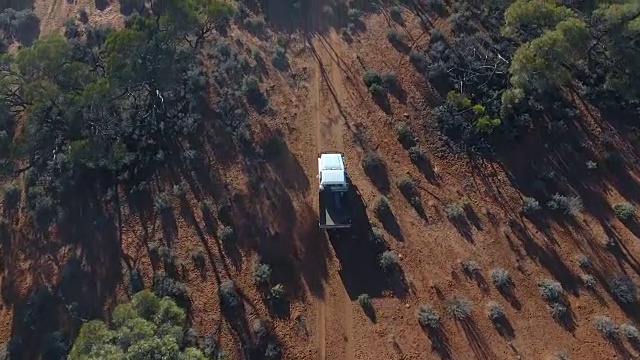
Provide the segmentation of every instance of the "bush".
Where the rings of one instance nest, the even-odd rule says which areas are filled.
[[[425,56],[419,52],[415,50],[411,50],[409,53],[409,59],[411,63],[416,69],[420,71],[424,71],[427,67],[428,65],[426,61]]]
[[[383,169],[383,162],[379,155],[375,152],[369,152],[363,156],[361,163],[362,168],[367,172],[375,172]]]
[[[372,307],[372,303],[371,299],[369,295],[365,293],[361,294],[357,297],[357,300],[360,306],[364,309],[369,309]]]
[[[271,61],[272,59],[272,65],[277,68],[280,69],[286,69],[287,67],[288,62],[286,56],[286,51],[283,47],[279,46],[274,47],[274,51]]]
[[[453,219],[462,217],[464,214],[464,207],[459,203],[450,203],[445,207],[444,211],[446,215],[449,219]]]
[[[258,287],[262,287],[267,285],[270,283],[272,270],[269,264],[259,263],[254,266],[253,271],[253,275],[254,281]]]
[[[591,289],[595,288],[595,287],[597,283],[596,279],[593,275],[585,274],[581,276],[581,281],[582,279],[583,284],[586,288]]]
[[[395,125],[394,130],[397,138],[400,142],[406,148],[411,146],[415,144],[415,138],[410,127],[404,122],[399,122]]]
[[[618,332],[617,327],[612,319],[606,316],[599,315],[594,318],[594,325],[596,329],[601,333],[604,338],[611,340],[617,338]]]
[[[392,250],[388,250],[383,252],[383,253],[379,255],[379,264],[384,271],[390,272],[396,269],[399,263],[399,259],[397,253]]]
[[[183,307],[187,307],[190,303],[190,299],[187,286],[183,283],[175,280],[162,273],[154,274],[153,283],[153,292],[160,297],[170,297],[174,299],[176,303]]]
[[[614,297],[620,302],[624,304],[631,304],[637,302],[637,288],[635,284],[630,277],[626,276],[612,278],[609,282],[609,286]]]
[[[286,294],[285,289],[283,284],[276,284],[271,288],[270,293],[270,298],[273,300],[278,301],[284,299],[284,298]]]
[[[376,98],[382,97],[386,96],[387,92],[386,88],[382,86],[377,84],[374,84],[370,86],[368,90],[370,94]]]
[[[222,306],[230,310],[237,309],[241,304],[241,300],[237,292],[236,283],[232,280],[228,280],[221,283],[218,290]]]
[[[404,43],[404,36],[394,29],[389,29],[387,32],[387,38],[390,43],[393,44],[403,45]]]
[[[587,255],[583,254],[579,254],[576,259],[577,262],[580,267],[584,269],[590,268],[592,264],[590,259]]]
[[[420,145],[417,145],[410,147],[408,151],[410,158],[413,162],[417,162],[424,161],[426,158],[426,152]]]
[[[21,192],[19,187],[16,182],[9,182],[3,186],[3,190],[4,206],[5,210],[9,211],[10,210],[15,210],[19,204],[21,199]]]
[[[597,168],[597,163],[593,161],[590,160],[585,163],[587,169],[590,170],[596,170]]]
[[[370,231],[369,238],[370,241],[375,245],[381,245],[385,244],[384,237],[383,231],[376,227],[372,227]]]
[[[473,260],[466,260],[461,262],[461,266],[463,270],[463,272],[469,275],[474,276],[480,273],[481,269],[480,265],[475,261]]]
[[[76,19],[70,18],[66,18],[63,24],[64,28],[64,34],[65,38],[69,39],[73,39],[79,37],[80,35],[80,30],[78,25],[75,20]]]
[[[524,197],[523,200],[523,204],[522,209],[523,213],[527,214],[531,214],[541,209],[541,207],[536,199],[531,197]]]
[[[396,182],[397,186],[403,195],[408,196],[415,194],[416,190],[416,185],[413,179],[406,175],[401,177]]]
[[[154,208],[156,211],[160,213],[164,213],[170,211],[171,207],[171,206],[168,195],[167,194],[163,192],[164,193],[160,193],[155,197],[154,202]]]
[[[560,303],[552,303],[549,307],[551,315],[556,319],[562,319],[567,314],[568,310],[567,308],[564,304]]]
[[[395,22],[402,23],[403,21],[401,8],[397,6],[393,6],[389,8],[389,12],[391,19],[395,21]]]
[[[382,74],[381,77],[382,84],[389,89],[398,89],[399,87],[399,82],[396,74],[394,71],[390,71]]]
[[[568,197],[560,194],[556,194],[552,196],[552,199],[546,205],[551,209],[560,211],[565,214],[574,216],[580,211],[582,210],[582,202],[578,196],[572,196]]]
[[[373,70],[368,70],[364,73],[363,77],[363,81],[365,84],[367,88],[369,88],[373,85],[383,85],[382,78],[378,72]]]
[[[254,17],[256,18],[245,18],[243,22],[243,26],[246,28],[251,32],[256,33],[262,31],[265,25],[265,20],[259,17]]]
[[[417,316],[418,316],[418,321],[421,326],[427,328],[431,330],[437,330],[440,326],[440,316],[436,310],[432,306],[428,305],[421,305],[419,308]]]
[[[427,8],[428,9],[435,12],[439,14],[441,14],[444,12],[445,8],[444,0],[426,0],[425,4]],[[433,41],[433,36],[432,39]]]
[[[389,201],[384,195],[382,195],[378,197],[374,203],[374,212],[379,218],[383,218],[390,215],[391,213],[391,209]]]
[[[637,343],[640,339],[640,333],[636,326],[633,325],[628,323],[625,323],[620,326],[620,333],[627,339],[632,342]]]
[[[498,303],[494,301],[490,301],[487,305],[487,315],[492,322],[498,322],[504,319],[505,315],[503,307]]]
[[[354,9],[349,9],[347,15],[348,19],[352,22],[360,20],[361,15],[362,17],[362,13],[360,10]]]
[[[84,24],[88,23],[89,20],[87,11],[86,10],[84,7],[82,7],[77,10],[80,22],[84,23]]]
[[[234,229],[230,226],[224,226],[219,230],[218,235],[219,239],[224,243],[228,243],[232,242],[235,238],[235,234]]]
[[[623,202],[616,204],[613,206],[614,214],[620,219],[624,220],[628,220],[634,218],[636,214],[636,211],[635,206],[628,202]]]
[[[472,302],[464,297],[456,297],[448,304],[448,309],[451,314],[455,319],[460,320],[465,320],[470,318],[471,314]]]
[[[541,297],[545,300],[549,302],[558,302],[561,298],[563,293],[563,289],[562,285],[558,282],[550,279],[541,279],[538,283],[538,289]]]
[[[512,279],[509,273],[506,269],[498,267],[492,270],[491,274],[491,278],[494,285],[497,288],[501,290],[505,290],[509,288],[513,285]]]
[[[275,343],[271,342],[267,344],[264,355],[264,359],[267,360],[275,360],[280,358],[281,356],[281,350],[279,345]]]

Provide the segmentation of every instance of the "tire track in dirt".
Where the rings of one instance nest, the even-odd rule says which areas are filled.
[[[317,142],[318,152],[327,151],[343,152],[345,148],[343,137],[344,133],[345,120],[340,113],[339,104],[340,99],[344,99],[344,91],[343,80],[340,67],[335,58],[330,55],[326,47],[338,44],[339,38],[332,30],[326,38],[321,35],[315,35],[310,44],[316,60],[314,82],[311,93],[312,108],[317,126]],[[354,359],[352,312],[352,304],[339,275],[340,265],[334,256],[328,262],[329,275],[325,283],[325,297],[316,301],[317,314],[318,359]],[[323,241],[329,241],[326,237]]]

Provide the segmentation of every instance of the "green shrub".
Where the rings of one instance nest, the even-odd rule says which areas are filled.
[[[362,13],[360,10],[351,8],[350,10],[349,8],[347,15],[348,19],[352,22],[360,20],[361,15],[362,17]]]
[[[637,302],[637,288],[635,284],[629,276],[623,275],[625,276],[615,277],[609,280],[609,287],[612,293],[616,299],[620,302],[624,304],[632,304]]]
[[[587,274],[583,274],[581,277],[583,284],[587,289],[594,289],[597,283],[596,279],[593,275]]]
[[[361,294],[357,297],[357,300],[360,306],[364,309],[369,309],[372,307],[372,303],[371,299],[369,295],[365,293]]]
[[[590,259],[587,255],[583,254],[579,254],[576,259],[577,262],[580,267],[584,269],[590,268],[592,264]]]
[[[392,250],[388,250],[379,255],[379,264],[384,271],[389,272],[397,268],[398,264],[399,264],[399,260],[398,256],[396,252]]]
[[[166,193],[162,192],[164,193],[160,193],[155,197],[154,202],[154,207],[156,211],[160,213],[164,213],[170,211],[171,207],[169,197]]]
[[[235,234],[234,229],[230,226],[224,226],[219,230],[218,234],[218,238],[224,243],[229,243],[235,240]]]
[[[427,304],[419,306],[418,315],[418,321],[421,326],[427,328],[431,330],[435,330],[439,329],[441,322],[440,316],[436,310],[431,306]]]
[[[367,88],[370,88],[373,84],[381,85],[383,84],[382,79],[382,78],[378,72],[374,70],[368,70],[364,73],[363,78],[363,80]]]
[[[420,71],[424,71],[427,67],[427,63],[424,55],[415,50],[411,50],[409,53],[409,59],[411,63],[416,69]]]
[[[406,146],[414,145],[415,141],[415,138],[412,132],[410,127],[404,122],[399,122],[395,125],[394,129],[396,136],[401,143]]]
[[[279,46],[274,47],[274,52],[272,58],[272,65],[278,69],[286,69],[288,64],[288,62],[286,56],[286,51],[283,47]]]
[[[491,301],[487,303],[487,315],[491,321],[495,323],[498,322],[502,321],[506,316],[503,307],[498,303],[494,301]]]
[[[606,316],[601,315],[594,317],[594,325],[596,329],[600,332],[605,339],[612,340],[616,339],[618,336],[618,329],[613,320]]]
[[[535,198],[531,197],[524,197],[523,199],[522,212],[526,214],[532,214],[540,210],[541,208],[538,201]]]
[[[89,22],[88,14],[85,8],[84,7],[80,7],[77,11],[78,12],[79,20],[83,23],[85,24]]]
[[[568,310],[566,306],[564,304],[560,303],[553,303],[549,305],[549,310],[552,316],[556,319],[561,319],[567,315]]]
[[[374,203],[374,212],[379,218],[383,218],[391,214],[391,209],[389,201],[385,196],[382,195],[378,197]]]
[[[628,220],[634,218],[636,214],[636,210],[635,206],[628,202],[620,202],[622,203],[618,203],[613,206],[614,214],[620,219],[624,220]]]
[[[187,307],[190,302],[189,291],[187,286],[183,283],[175,280],[162,273],[155,273],[153,279],[153,292],[160,297],[172,297],[181,307]]]
[[[197,268],[202,269],[204,268],[205,264],[205,256],[204,251],[200,248],[195,248],[191,250],[190,255],[191,258]]]
[[[220,284],[218,291],[220,298],[222,306],[229,310],[238,309],[241,305],[241,298],[237,292],[236,283],[232,280],[226,280]]]
[[[448,303],[448,309],[451,315],[456,319],[461,321],[470,318],[471,314],[472,302],[468,299],[464,297],[455,297]]]
[[[464,214],[464,208],[460,203],[456,202],[448,204],[445,208],[444,211],[446,215],[449,219],[453,219],[462,217]]]
[[[585,165],[588,170],[592,170],[592,171],[597,169],[597,163],[593,161],[589,160],[590,161],[586,161]]]
[[[382,84],[389,89],[398,89],[399,87],[399,81],[395,72],[393,71],[389,71],[382,74],[381,77]]]
[[[464,273],[470,276],[475,276],[479,274],[481,270],[480,266],[476,261],[472,260],[466,260],[461,262],[461,266]]]
[[[383,162],[379,155],[375,152],[367,152],[363,157],[361,163],[363,169],[367,172],[375,172],[383,169]]]
[[[265,20],[259,17],[254,17],[256,18],[245,18],[243,21],[243,26],[253,33],[261,32],[265,25]]]
[[[410,147],[408,151],[410,158],[413,162],[417,162],[424,161],[426,158],[426,152],[420,145],[417,145]]]
[[[393,6],[389,8],[389,14],[392,19],[393,20],[398,23],[403,23],[402,12],[401,8],[397,6]]]
[[[283,284],[276,284],[271,288],[270,293],[270,298],[274,300],[279,300],[284,299],[284,298],[286,294],[285,289]]]
[[[387,32],[387,37],[388,41],[392,44],[403,45],[405,40],[403,35],[398,32],[397,30],[393,29],[389,29]]]
[[[385,242],[383,233],[380,229],[376,227],[372,227],[370,231],[369,238],[370,241],[375,245],[383,245]]]
[[[253,273],[254,282],[255,282],[257,286],[261,287],[265,286],[269,284],[271,280],[271,276],[272,272],[271,267],[267,264],[259,263],[254,266]]]
[[[412,178],[407,175],[404,175],[399,178],[396,183],[397,186],[403,195],[408,196],[410,196],[416,193],[416,186],[415,182]]]
[[[377,84],[373,84],[368,89],[372,96],[376,97],[377,98],[386,96],[387,92],[386,88],[382,86]]]
[[[635,344],[637,344],[640,339],[640,333],[636,326],[633,325],[633,324],[625,323],[621,325],[619,329],[621,334],[628,340]]]
[[[546,204],[550,209],[560,211],[565,214],[574,216],[580,211],[582,210],[582,202],[578,196],[572,196],[568,197],[560,194],[556,194],[552,196],[552,199]]]
[[[558,282],[550,279],[541,279],[538,283],[538,289],[540,294],[543,299],[549,302],[559,302],[561,299],[563,293],[563,289],[562,285]]]
[[[503,268],[499,267],[492,270],[491,274],[491,278],[494,285],[497,288],[501,290],[506,290],[510,288],[513,284],[512,278],[507,270]]]

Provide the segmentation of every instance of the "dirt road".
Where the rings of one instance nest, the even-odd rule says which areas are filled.
[[[328,34],[322,35],[317,34],[311,40],[310,46],[315,58],[313,83],[311,84],[310,99],[314,118],[317,129],[317,152],[326,151],[344,152],[345,147],[343,141],[345,121],[339,110],[339,102],[344,92],[343,80],[340,68],[336,58],[330,54],[327,48],[332,44],[338,45],[340,40],[336,33],[332,29]],[[328,262],[329,275],[325,284],[325,298],[317,298],[315,302],[317,319],[317,359],[354,359],[352,305],[339,274],[340,265],[335,257],[331,257]],[[330,241],[327,237],[323,241]]]

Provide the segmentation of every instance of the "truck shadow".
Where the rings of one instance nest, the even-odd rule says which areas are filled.
[[[351,229],[327,230],[329,240],[334,250],[341,267],[339,274],[351,300],[356,300],[359,295],[366,294],[373,298],[383,296],[383,293],[392,293],[396,296],[402,298],[407,294],[407,287],[401,269],[392,277],[379,266],[379,255],[388,248],[386,244],[382,245],[370,241],[371,226],[366,211],[366,207],[354,184],[352,188],[351,200],[353,217]]]

